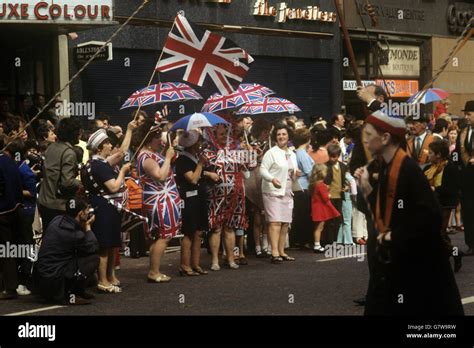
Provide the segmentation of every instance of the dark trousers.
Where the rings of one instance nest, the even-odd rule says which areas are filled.
[[[44,277],[36,271],[34,274],[35,290],[39,296],[46,300],[61,303],[71,300],[70,294],[82,294],[85,290],[87,281],[91,278],[98,267],[99,263],[99,256],[95,254],[85,256],[81,257],[76,260],[72,260],[70,264],[67,268],[63,277],[53,278],[53,279]],[[78,268],[83,276],[79,277],[75,277],[74,274]]]
[[[12,291],[16,291],[18,284],[18,278],[16,262],[15,258],[0,257],[0,275],[2,276],[3,284],[2,290]],[[0,215],[0,244],[6,246],[7,243],[12,244],[14,243],[14,239],[13,239],[18,221],[20,221],[20,217],[17,208],[17,210],[11,213],[4,215]]]
[[[42,223],[43,233],[45,233],[47,228],[50,223],[56,216],[65,214],[65,211],[53,209],[51,209],[40,204],[38,204],[38,209],[41,217]]]
[[[330,220],[326,222],[321,238],[322,243],[323,245],[327,244],[331,244],[337,240],[337,236],[339,228],[343,221],[342,216],[342,199],[330,199],[331,202],[340,214],[340,216],[336,218]]]
[[[469,165],[461,170],[461,216],[463,221],[464,227],[465,242],[469,248],[474,249],[474,185],[473,181],[474,175],[474,165]]]
[[[130,249],[130,257],[145,257],[148,249],[146,240],[145,239],[145,234],[143,224],[140,224],[130,231],[130,241],[129,245]],[[131,211],[140,215],[142,214],[141,210],[133,210]]]
[[[29,245],[31,250],[34,251],[35,243],[33,239],[32,224],[35,216],[27,213],[25,213],[23,209],[22,211],[20,211],[21,220],[17,222],[15,230],[14,240],[16,244]],[[16,259],[19,278],[19,284],[27,286],[29,289],[31,286],[32,264],[32,260],[25,258],[18,258]]]
[[[313,223],[311,215],[311,195],[309,190],[304,191],[298,191],[294,192],[294,201],[293,218],[291,232],[289,236],[290,240],[290,245],[294,246],[295,245],[303,246],[307,243],[311,243],[313,239],[312,235],[313,229]]]

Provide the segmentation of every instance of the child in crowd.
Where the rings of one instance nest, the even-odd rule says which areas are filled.
[[[357,185],[355,180],[349,172],[346,172],[345,179],[346,185],[344,189],[344,199],[342,202],[342,210],[343,222],[339,228],[337,239],[337,243],[347,245],[353,245],[351,226],[352,228],[352,208],[356,198],[357,194]]]
[[[321,233],[324,228],[325,221],[327,221],[340,216],[340,214],[332,204],[330,198],[328,186],[323,182],[327,175],[327,166],[323,164],[315,164],[310,177],[310,184],[309,188],[312,193],[312,219],[315,223],[314,234],[314,246],[313,248],[316,253],[324,252],[325,249],[320,245]]]

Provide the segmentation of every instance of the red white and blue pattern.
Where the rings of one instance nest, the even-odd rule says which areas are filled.
[[[186,68],[182,79],[195,85],[203,86],[205,80],[208,76],[214,82],[221,94],[228,94],[233,92],[238,83],[242,81],[249,69],[248,64],[253,63],[253,58],[233,42],[225,38],[191,24],[183,15],[178,14],[163,49],[164,57],[157,63],[156,70],[163,72],[167,72],[176,69]]]
[[[252,115],[266,113],[281,113],[286,112],[292,114],[292,113],[301,111],[301,109],[289,100],[281,98],[273,97],[264,97],[266,98],[261,98],[243,106],[237,113],[238,115],[244,114],[248,114]]]
[[[193,113],[195,114],[185,116],[177,121],[169,131],[175,131],[179,129],[184,129],[182,130],[189,131],[194,129],[212,127],[218,124],[230,124],[226,120],[222,118],[217,115],[210,113],[205,112],[201,113]]]
[[[441,89],[437,88],[430,88],[425,91],[423,90],[418,92],[411,97],[409,98],[407,102],[411,104],[420,104],[418,103],[425,104],[430,103],[435,101],[439,101],[445,99],[449,96],[449,93]]]
[[[149,86],[141,89],[132,94],[126,101],[121,108],[122,109],[130,107],[136,107],[149,105],[163,102],[172,102],[184,100],[195,100],[202,99],[202,97],[199,93],[189,86],[183,83],[173,82],[165,82]]]
[[[181,213],[183,202],[179,195],[176,183],[174,179],[173,172],[170,170],[164,183],[157,181],[145,173],[143,167],[144,163],[147,159],[151,159],[162,166],[164,162],[164,158],[161,154],[142,151],[138,156],[137,161],[137,169],[143,191],[143,212],[147,215],[149,222],[149,226],[148,235],[149,239],[154,239],[158,236],[163,239],[172,238],[177,234],[181,226]]]
[[[222,95],[217,93],[208,98],[203,107],[201,111],[204,112],[214,112],[234,108],[261,98],[265,97],[269,95],[276,94],[272,90],[266,87],[259,84],[240,84],[236,91],[228,95]]]

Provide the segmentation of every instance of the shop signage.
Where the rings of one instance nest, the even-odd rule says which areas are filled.
[[[74,49],[74,55],[77,63],[82,64],[86,62],[103,46],[104,42],[95,41],[86,42],[78,45]],[[94,60],[95,61],[112,61],[113,57],[112,43],[110,43],[105,47],[103,48]]]
[[[473,10],[458,10],[455,5],[449,5],[447,12],[447,18],[449,30],[454,33],[461,33],[467,25],[473,16]]]
[[[35,0],[0,0],[0,22],[12,22],[53,23],[63,23],[86,24],[112,22],[113,18],[113,0],[60,0],[41,1]]]
[[[255,0],[251,9],[253,15],[258,16],[275,17],[275,21],[281,23],[287,22],[287,20],[296,20],[294,19],[328,22],[336,22],[337,16],[336,12],[323,11],[317,6],[308,6],[304,8],[294,8],[288,7],[287,3],[283,2],[276,4],[273,6],[269,4],[269,0]]]
[[[356,80],[344,80],[343,83],[343,90],[346,91],[353,91],[357,90],[358,85]],[[363,86],[365,87],[369,85],[375,84],[376,82],[372,80],[366,80],[362,81]]]
[[[378,79],[374,82],[378,85],[382,86],[392,98],[401,98],[410,97],[419,91],[419,82],[416,80],[393,80],[389,79],[381,80],[383,79]]]
[[[392,45],[388,46],[382,45],[382,49],[389,50],[388,55],[388,62],[385,60],[386,65],[380,65],[383,76],[390,77],[408,76],[413,77],[419,77],[420,73],[420,48],[417,46],[412,46]]]
[[[376,16],[389,19],[400,20],[408,20],[425,21],[425,11],[422,9],[408,8],[392,6],[381,5],[377,5],[373,4],[373,6]],[[368,15],[364,2],[356,2],[359,12],[363,15]]]

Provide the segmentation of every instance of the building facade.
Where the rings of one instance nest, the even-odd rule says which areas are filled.
[[[113,61],[94,62],[83,74],[81,79],[71,89],[72,100],[96,102],[97,109],[124,123],[130,119],[132,109],[120,110],[121,104],[135,91],[146,86],[155,67],[173,21],[178,11],[183,11],[187,19],[195,24],[228,38],[247,51],[255,60],[243,82],[259,83],[274,90],[278,96],[288,99],[298,105],[303,110],[298,116],[307,120],[316,115],[328,118],[340,109],[342,92],[340,88],[341,80],[341,50],[339,30],[336,20],[334,1],[330,0],[315,0],[287,1],[274,0],[256,1],[252,0],[208,1],[203,0],[175,1],[162,0],[150,2],[113,42]],[[78,39],[70,42],[70,52],[78,44],[94,40],[105,41],[116,27],[80,32]],[[172,119],[201,109],[204,100],[196,102],[169,104]],[[115,2],[115,20],[123,23],[142,1]],[[164,74],[156,75],[153,81],[183,81],[177,71]],[[213,85],[201,87],[194,86],[205,99],[218,90]],[[70,74],[75,73],[80,66],[70,59]],[[160,106],[145,107],[146,112],[152,113]]]
[[[474,11],[474,1],[434,0],[373,0],[369,1],[377,18],[377,23],[374,27],[364,1],[356,0],[344,0],[344,12],[362,79],[386,86],[386,90],[395,101],[406,101],[408,97],[425,86],[437,72],[455,45],[457,38],[467,24]],[[449,98],[452,102],[449,112],[461,116],[465,101],[474,99],[474,42],[472,38],[456,55],[448,65],[445,71],[435,82],[433,87],[442,88],[450,93]],[[352,81],[354,77],[352,70],[346,63],[343,71],[344,102],[349,113],[361,113],[360,106],[357,100]],[[428,105],[424,110],[430,114],[432,105]],[[344,49],[344,57],[348,56]]]

